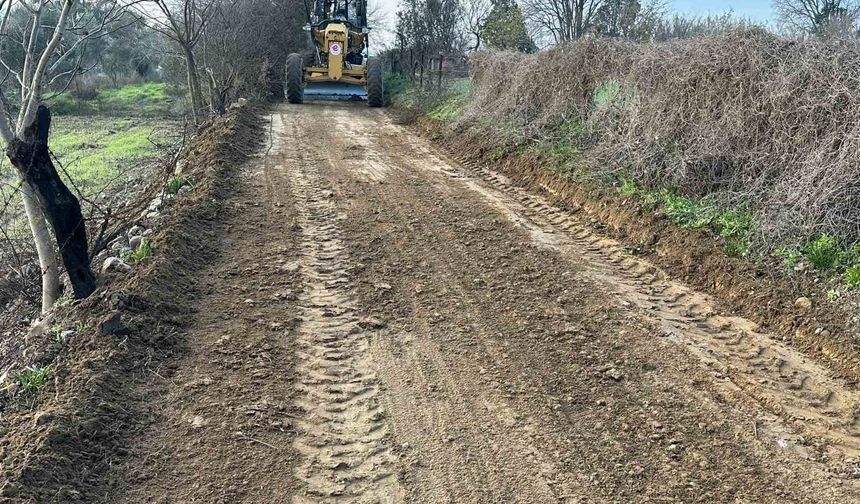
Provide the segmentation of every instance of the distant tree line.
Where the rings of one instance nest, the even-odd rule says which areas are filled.
[[[740,17],[732,12],[695,16],[669,12],[668,0],[403,0],[397,13],[395,45],[385,52],[394,69],[422,83],[433,81],[424,77],[425,73],[441,71],[443,62],[462,60],[471,52],[487,49],[534,52],[543,47],[572,41],[584,36],[598,36],[641,42],[656,42],[715,34],[738,28],[764,27],[761,22]],[[856,35],[860,0],[773,0],[776,24],[769,26],[795,36],[823,36],[833,33]]]

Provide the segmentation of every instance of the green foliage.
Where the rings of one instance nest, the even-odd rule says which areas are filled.
[[[674,222],[683,227],[697,229],[705,228],[712,224],[716,215],[716,209],[706,204],[695,202],[689,198],[675,194],[668,190],[663,190],[662,197],[666,215]]]
[[[577,119],[573,118],[571,119],[567,119],[560,124],[558,129],[560,134],[566,137],[575,137],[583,133],[584,127],[582,123]]]
[[[657,191],[640,188],[634,179],[621,178],[618,192],[625,197],[639,196],[643,207],[649,210],[655,210],[661,206],[670,220],[681,227],[693,229],[711,228],[724,238],[726,243],[726,253],[734,258],[748,255],[754,222],[753,216],[748,212],[735,209],[721,209],[707,200],[694,200],[667,189]]]
[[[578,159],[581,154],[579,150],[576,146],[563,142],[547,144],[546,148],[546,152],[549,156],[558,160],[571,160]]]
[[[839,290],[835,289],[832,289],[827,292],[826,297],[829,302],[834,302],[841,298],[841,294]]]
[[[823,270],[828,270],[834,268],[839,262],[841,258],[842,252],[835,238],[825,234],[810,243],[804,248],[805,256],[816,269]]]
[[[740,236],[736,237],[730,237],[726,239],[726,254],[730,257],[744,257],[749,253],[750,243],[749,238],[745,236]]]
[[[166,190],[168,194],[172,195],[176,195],[182,188],[190,185],[190,182],[186,179],[182,177],[173,177],[168,182]]]
[[[750,238],[754,225],[754,218],[749,212],[733,209],[717,212],[714,223],[719,231],[720,236],[725,237],[727,254],[732,257],[742,257],[748,254],[750,246]]]
[[[470,83],[468,79],[463,79],[454,83],[447,91],[447,96],[440,104],[427,114],[433,120],[447,123],[454,120],[461,115],[464,110],[465,102],[469,92],[470,87]]]
[[[846,269],[844,277],[844,283],[849,287],[854,288],[860,285],[860,267],[856,266],[851,266]]]
[[[491,48],[532,53],[537,51],[537,47],[528,32],[523,14],[520,8],[514,0],[498,0],[493,3],[493,8],[487,18],[481,31],[482,37]]]
[[[626,197],[630,197],[636,195],[638,191],[638,186],[635,181],[635,180],[627,178],[621,178],[621,184],[618,190],[620,194]]]
[[[618,106],[624,108],[627,106],[626,101],[623,97],[620,82],[614,79],[610,79],[600,84],[594,91],[592,99],[593,105],[597,108],[606,108]]]
[[[128,262],[135,263],[139,263],[152,256],[153,254],[153,250],[151,246],[147,240],[143,240],[141,244],[137,250],[133,251],[126,256],[125,259]]]
[[[783,260],[783,265],[787,271],[792,272],[803,257],[802,252],[796,248],[790,247],[783,247],[776,250],[772,253],[772,256]]]
[[[625,110],[631,107],[630,98],[626,95],[621,87],[621,82],[614,79],[605,81],[595,88],[594,92],[591,97],[591,102],[594,108],[601,110],[613,109],[616,110]]]
[[[408,77],[400,73],[396,73],[386,72],[384,76],[384,81],[385,83],[384,90],[386,97],[386,102],[389,102],[398,96],[404,93],[410,89],[411,85]]]
[[[13,373],[13,377],[20,389],[21,393],[28,394],[35,394],[41,391],[47,383],[52,371],[51,365],[45,366],[34,366],[26,367],[23,371]]]

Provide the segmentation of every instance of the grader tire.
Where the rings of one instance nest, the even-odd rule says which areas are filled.
[[[382,107],[384,104],[384,94],[383,71],[382,62],[378,59],[374,58],[369,60],[368,65],[367,81],[368,103],[370,107]]]
[[[299,104],[303,102],[304,74],[303,58],[301,54],[293,53],[287,57],[286,72],[286,92],[289,103],[295,104]]]

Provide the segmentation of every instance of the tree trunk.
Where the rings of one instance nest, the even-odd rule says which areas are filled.
[[[584,2],[580,1],[576,3],[575,12],[575,17],[574,38],[576,39],[580,38],[583,34],[584,28]]]
[[[52,115],[47,107],[39,105],[34,123],[25,130],[24,138],[15,138],[7,148],[7,155],[25,182],[34,192],[36,197],[34,203],[38,205],[52,227],[66,271],[69,277],[75,297],[79,299],[87,297],[94,291],[96,286],[95,277],[91,270],[87,244],[86,228],[79,201],[63,182],[53,164],[48,147],[48,139]],[[42,241],[34,227],[34,236],[38,243]],[[38,219],[31,219],[31,227],[33,222],[38,223]]]
[[[184,48],[186,62],[187,76],[192,112],[192,116],[195,124],[199,124],[198,115],[203,109],[203,100],[201,87],[198,76],[196,59],[191,48]]]
[[[30,184],[22,178],[23,182],[21,187],[22,197],[29,224],[35,243],[39,260],[42,279],[42,313],[49,311],[54,305],[60,296],[60,284],[58,259],[52,238],[48,229],[46,219],[37,195]]]

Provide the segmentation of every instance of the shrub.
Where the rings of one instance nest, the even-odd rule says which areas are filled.
[[[860,74],[851,70],[860,67],[860,39],[833,37],[797,40],[780,37],[759,28],[746,28],[684,40],[646,44],[587,37],[531,55],[512,53],[477,53],[470,58],[473,82],[468,101],[453,125],[456,130],[488,146],[530,144],[543,139],[567,135],[590,171],[631,177],[642,187],[669,187],[696,201],[704,197],[747,210],[757,224],[749,242],[763,253],[771,252],[778,242],[803,240],[811,228],[846,243],[860,241],[860,167],[856,154],[860,149]],[[708,221],[691,218],[690,207],[683,200],[670,200],[670,211],[689,225]],[[558,126],[568,121],[582,126],[582,134],[565,135]]]
[[[805,255],[812,265],[821,270],[828,270],[836,266],[840,262],[841,251],[839,246],[834,238],[828,235],[823,235],[807,245],[805,249]]]
[[[126,256],[126,261],[133,263],[139,263],[148,258],[152,256],[153,251],[151,246],[147,240],[143,240],[141,244],[137,250],[133,251]]]
[[[180,177],[174,177],[169,180],[166,190],[168,194],[172,195],[176,195],[182,188],[190,185],[190,183],[187,179]]]
[[[622,196],[629,197],[634,195],[638,192],[638,188],[636,182],[632,179],[626,178],[622,178],[621,183],[619,188],[619,192]]]
[[[792,272],[803,257],[802,252],[796,248],[790,247],[782,247],[773,252],[773,257],[780,258],[783,260],[783,265],[787,271]]]
[[[857,287],[860,283],[860,267],[854,266],[847,268],[845,274],[844,281],[847,286],[853,288]]]
[[[14,373],[14,378],[22,393],[31,394],[37,393],[43,389],[47,382],[52,370],[51,366],[30,366],[19,372]]]
[[[691,199],[683,196],[677,195],[667,190],[662,193],[666,214],[675,223],[683,227],[698,229],[708,227],[713,222],[715,214],[715,209],[706,204],[695,202]]]

